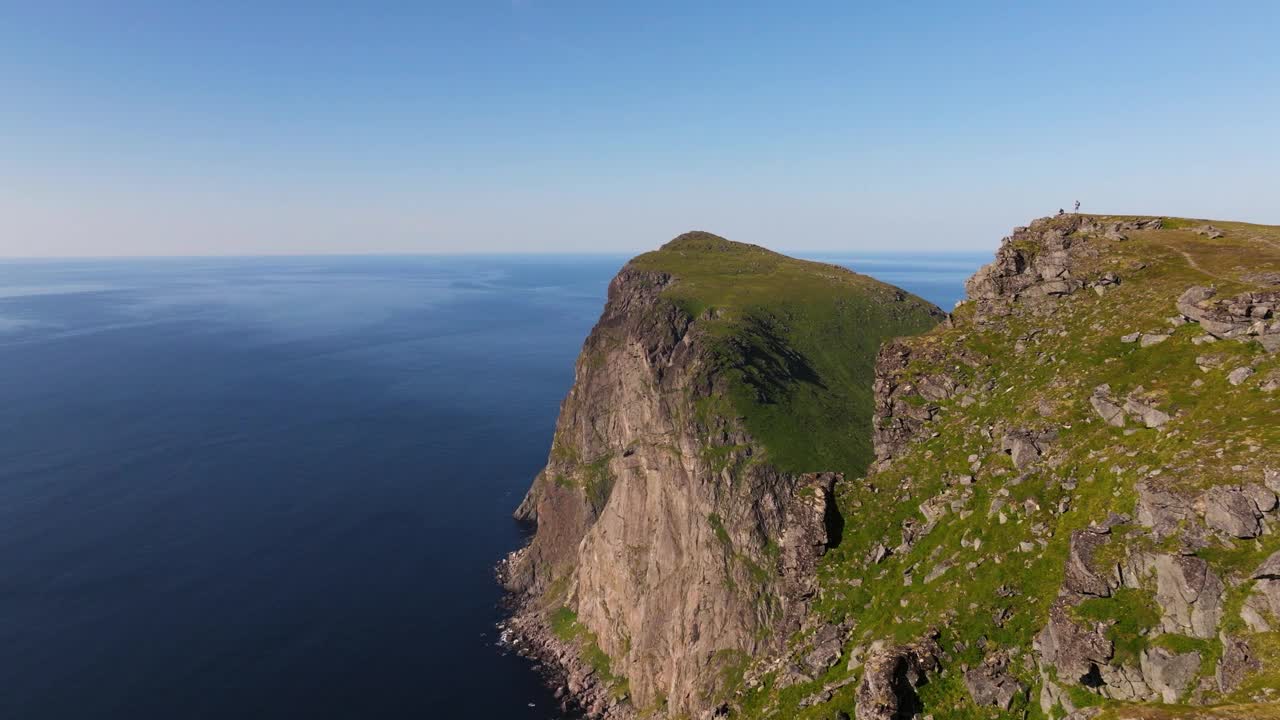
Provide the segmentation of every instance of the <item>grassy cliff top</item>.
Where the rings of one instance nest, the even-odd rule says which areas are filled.
[[[710,339],[715,359],[713,370],[729,389],[728,397],[703,409],[741,418],[752,436],[762,445],[768,460],[784,470],[862,472],[872,457],[870,440],[874,362],[878,348],[887,338],[924,332],[941,320],[944,314],[930,303],[897,288],[837,266],[794,259],[754,245],[733,242],[707,232],[689,232],[631,261],[632,268],[669,273],[675,280],[663,293],[694,320]]]
[[[1097,234],[1078,238],[1079,260],[1071,274],[1086,281],[1114,272],[1120,283],[1097,290],[1087,287],[1044,305],[1018,301],[1010,313],[975,322],[975,302],[957,307],[955,327],[939,327],[909,341],[923,359],[908,364],[898,381],[917,385],[943,373],[968,390],[937,401],[938,419],[887,468],[841,488],[839,502],[847,527],[842,542],[824,558],[818,613],[831,621],[846,619],[854,624],[850,646],[875,640],[908,641],[939,627],[943,646],[955,649],[948,668],[975,667],[994,649],[1016,653],[1012,671],[1031,691],[1007,712],[975,706],[956,671],[920,689],[925,708],[939,718],[1046,718],[1038,703],[1041,678],[1026,659],[1062,586],[1071,533],[1118,512],[1129,519],[1110,533],[1112,560],[1133,552],[1171,552],[1135,521],[1138,483],[1193,498],[1210,486],[1261,483],[1265,468],[1280,467],[1280,391],[1266,389],[1280,374],[1280,352],[1267,353],[1257,342],[1209,338],[1201,325],[1183,322],[1175,301],[1190,286],[1216,286],[1220,298],[1280,288],[1280,227],[1234,222],[1165,218],[1162,228],[1128,232],[1123,241]],[[1280,717],[1277,706],[1250,705],[1261,689],[1280,687],[1280,617],[1272,632],[1249,632],[1240,611],[1252,588],[1247,575],[1280,546],[1280,532],[1249,539],[1210,538],[1196,553],[1226,584],[1220,632],[1246,639],[1261,668],[1231,692],[1206,691],[1205,701],[1224,705],[1214,710],[1171,705],[1152,708],[1115,703],[1061,678],[1077,705],[1111,706],[1105,718]],[[1110,625],[1119,662],[1129,662],[1147,647],[1192,648],[1204,659],[1199,675],[1213,689],[1214,664],[1224,651],[1218,638],[1197,639],[1159,630],[1152,579],[1144,576],[1141,588],[1082,606],[1081,614]],[[749,692],[742,715],[824,719],[853,707],[853,685],[844,686],[830,702],[800,708],[801,699],[851,674],[844,658],[812,683]],[[1129,420],[1124,427],[1109,426],[1090,405],[1090,397],[1105,383],[1116,400],[1136,395],[1171,417],[1160,429]],[[1038,461],[1020,468],[1000,446],[1005,429],[1055,432]],[[928,533],[879,561],[868,559],[878,544],[894,547],[908,526],[925,524],[922,506],[941,508]],[[1092,216],[1102,222],[1130,222],[1135,216]],[[962,355],[977,359],[972,365],[953,362]]]

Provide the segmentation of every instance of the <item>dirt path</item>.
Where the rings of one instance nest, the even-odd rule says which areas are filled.
[[[1184,250],[1177,250],[1186,260],[1191,267],[1197,271],[1212,278],[1225,282],[1232,282],[1232,279],[1214,273],[1204,268],[1196,261],[1192,255]]]

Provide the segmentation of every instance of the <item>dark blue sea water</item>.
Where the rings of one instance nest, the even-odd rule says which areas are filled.
[[[624,257],[415,257],[187,259],[0,262],[0,717],[25,719],[294,717],[553,718],[554,703],[526,662],[495,645],[500,596],[491,567],[523,538],[509,515],[545,458],[560,400],[571,382],[573,360],[602,303],[607,283]],[[984,258],[825,257],[904,286],[948,308],[961,295],[960,283]]]

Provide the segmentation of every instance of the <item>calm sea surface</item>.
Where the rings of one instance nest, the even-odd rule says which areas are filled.
[[[409,257],[190,259],[0,262],[0,718],[61,718],[555,718],[554,703],[526,662],[495,645],[500,596],[491,567],[523,539],[510,514],[545,458],[560,401],[572,379],[572,364],[622,257]],[[812,255],[849,266],[911,290],[948,309],[963,294],[962,281],[989,256]]]

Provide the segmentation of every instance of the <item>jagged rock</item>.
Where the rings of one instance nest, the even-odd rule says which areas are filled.
[[[1220,229],[1212,225],[1207,224],[1193,228],[1193,232],[1207,237],[1211,239],[1218,239],[1224,237],[1225,233]]]
[[[1139,341],[1142,336],[1142,332],[1132,332],[1134,333],[1127,334],[1121,337],[1121,342],[1128,344],[1134,343]]]
[[[1156,556],[1154,564],[1157,577],[1156,600],[1162,611],[1161,625],[1165,632],[1180,634],[1206,639],[1215,637],[1221,616],[1224,585],[1205,560],[1195,556],[1163,554]]]
[[[1215,486],[1204,493],[1202,497],[1205,507],[1205,522],[1209,527],[1231,536],[1243,539],[1257,537],[1262,529],[1260,521],[1262,515],[1254,501],[1239,488],[1224,486]]]
[[[1142,335],[1139,341],[1139,345],[1144,348],[1153,346],[1162,343],[1170,338],[1170,335],[1166,334],[1152,334],[1148,333]]]
[[[1034,646],[1044,664],[1055,668],[1060,679],[1071,683],[1095,687],[1101,684],[1099,668],[1107,664],[1113,653],[1113,644],[1099,629],[1082,627],[1070,617],[1071,601],[1059,599],[1050,610],[1049,621],[1034,642]]]
[[[995,662],[985,663],[964,673],[963,677],[966,688],[974,702],[980,706],[992,706],[1004,710],[1009,710],[1015,697],[1025,696],[1028,687],[1007,672],[1007,661],[1002,659]]]
[[[1197,520],[1197,516],[1191,505],[1191,501],[1170,492],[1152,489],[1145,483],[1139,483],[1134,486],[1138,496],[1136,511],[1136,519],[1138,523],[1152,530],[1152,535],[1158,542],[1177,533],[1180,523]]]
[[[1102,419],[1109,424],[1116,427],[1121,427],[1125,425],[1126,419],[1123,409],[1113,401],[1109,394],[1110,390],[1109,386],[1104,385],[1098,387],[1090,398],[1090,404]]]
[[[1253,654],[1248,642],[1243,638],[1221,635],[1220,640],[1223,646],[1223,654],[1216,667],[1215,676],[1220,692],[1229,693],[1236,689],[1250,673],[1260,668],[1261,664]]]
[[[1140,667],[1146,683],[1153,691],[1157,692],[1164,703],[1175,703],[1187,692],[1198,673],[1202,658],[1198,652],[1176,654],[1158,646],[1143,650],[1140,656]]]
[[[937,671],[940,649],[932,638],[909,644],[882,649],[870,654],[865,662],[863,675],[856,692],[856,720],[900,720],[913,717],[922,709],[915,689],[925,681],[927,673]]]
[[[841,656],[845,637],[849,629],[849,624],[827,624],[821,627],[815,634],[813,648],[804,658],[804,663],[814,676],[820,675],[836,663]]]
[[[982,268],[966,282],[967,296],[976,302],[979,321],[1007,313],[1009,303],[1021,301],[1034,302],[1073,293],[1086,285],[1075,274],[1079,254],[1092,252],[1088,245],[1079,242],[1086,233],[1100,231],[1095,221],[1076,215],[1062,215],[1055,217],[1038,219],[1029,226],[1016,228],[1002,243],[993,262]],[[1105,288],[1116,283],[1099,280],[1092,284],[1098,288]]]

